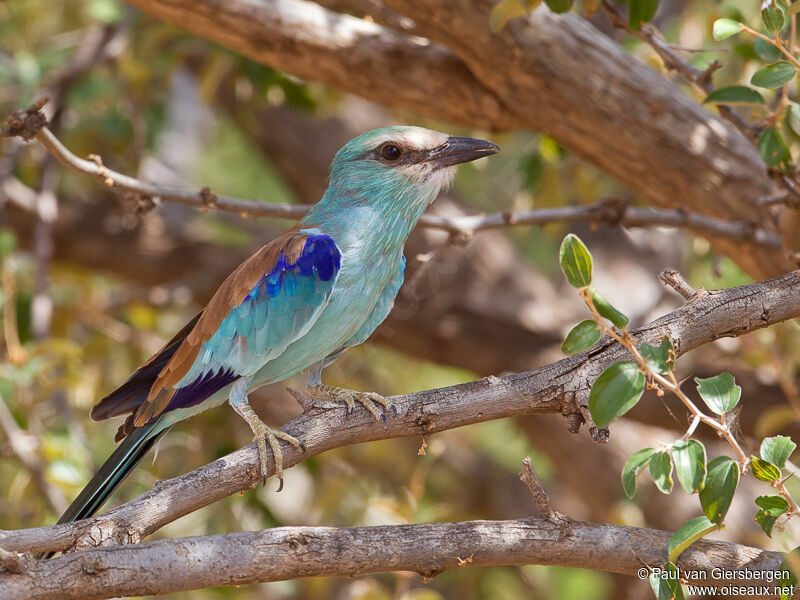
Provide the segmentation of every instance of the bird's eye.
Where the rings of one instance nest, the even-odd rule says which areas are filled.
[[[393,144],[386,144],[381,147],[380,152],[381,156],[385,159],[389,161],[395,161],[399,159],[402,153],[399,147]]]

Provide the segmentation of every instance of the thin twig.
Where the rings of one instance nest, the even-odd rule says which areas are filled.
[[[282,429],[301,440],[306,448],[306,453],[287,445],[284,451],[284,468],[288,468],[308,458],[337,447],[370,441],[431,434],[450,429],[506,417],[542,413],[574,414],[574,404],[571,399],[588,393],[588,387],[609,365],[626,358],[628,350],[617,343],[602,342],[594,349],[527,372],[480,380],[445,388],[389,398],[397,410],[397,417],[390,418],[386,429],[365,410],[357,410],[349,415],[339,408],[318,410],[299,415]],[[11,552],[61,550],[104,544],[137,542],[174,520],[233,494],[254,487],[262,482],[257,449],[253,443],[204,467],[162,483],[142,496],[97,517],[78,522],[26,530],[0,532],[0,545]],[[739,336],[785,320],[800,317],[800,272],[792,272],[778,278],[722,291],[688,304],[630,334],[639,342],[657,343],[664,335],[670,335],[678,357],[721,336]],[[270,459],[269,472],[275,472]]]
[[[640,30],[635,31],[630,28],[627,21],[609,0],[603,0],[603,8],[613,26],[624,31],[648,44],[660,57],[667,68],[677,72],[707,95],[716,90],[709,75],[716,69],[702,70],[695,67],[685,60],[660,36],[655,28],[649,24],[643,25]],[[749,139],[754,142],[760,132],[760,128],[749,123],[729,107],[721,105],[717,107],[721,116],[727,120]]]
[[[538,507],[540,513],[552,520],[556,521],[560,521],[564,519],[563,515],[553,508],[551,501],[544,489],[534,469],[533,468],[531,458],[527,457],[522,460],[522,470],[520,478],[527,486]]]
[[[660,226],[686,228],[699,234],[753,243],[772,249],[780,249],[780,238],[775,232],[757,227],[751,222],[729,221],[692,213],[680,209],[674,210],[635,207],[614,198],[592,205],[542,209],[516,213],[504,212],[485,215],[450,217],[427,214],[420,219],[420,226],[447,231],[456,235],[468,237],[478,231],[522,225],[542,225],[558,222],[574,223],[578,222],[638,227]],[[305,205],[274,204],[217,195],[205,188],[195,192],[160,186],[122,174],[106,167],[98,156],[92,155],[92,160],[82,159],[71,152],[37,119],[31,126],[16,119],[14,126],[5,127],[5,135],[32,136],[65,167],[74,171],[96,177],[109,187],[126,192],[140,199],[156,202],[171,201],[193,206],[205,210],[218,210],[235,213],[245,217],[262,217],[298,219],[305,215],[310,207]],[[26,111],[16,111],[35,119],[38,113],[31,108]]]
[[[702,288],[696,290],[689,285],[678,271],[673,269],[668,269],[659,274],[659,278],[664,284],[672,288],[685,299],[690,302],[700,297],[706,296],[708,292]]]
[[[742,474],[746,472],[750,464],[750,460],[735,436],[730,422],[719,420],[704,413],[681,389],[681,382],[677,381],[674,372],[670,370],[667,377],[653,370],[636,346],[636,341],[625,326],[620,330],[608,324],[595,307],[591,290],[588,286],[580,289],[579,293],[584,300],[600,330],[626,348],[633,357],[639,369],[646,377],[650,389],[655,389],[660,396],[664,393],[659,387],[670,391],[680,400],[693,416],[692,423],[683,438],[688,438],[700,422],[707,425],[725,439],[737,456]],[[789,505],[788,515],[800,514],[800,507],[783,484],[774,484],[780,494],[785,498]],[[690,288],[677,272],[665,272],[661,275],[668,274],[668,279],[675,280],[677,286]],[[690,298],[696,300],[699,292],[695,292]],[[708,292],[700,297],[709,296]]]

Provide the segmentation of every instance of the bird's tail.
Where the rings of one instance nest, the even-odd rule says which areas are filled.
[[[131,472],[158,440],[169,428],[157,429],[159,418],[155,420],[133,430],[118,446],[59,519],[58,524],[72,522],[87,518],[95,514],[109,497]],[[39,558],[50,558],[54,552],[38,554]]]

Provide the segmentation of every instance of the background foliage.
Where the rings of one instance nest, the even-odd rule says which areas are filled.
[[[320,123],[327,119],[354,120],[353,99],[334,90],[296,80],[193,37],[113,0],[82,0],[70,3],[13,0],[0,3],[0,113],[28,104],[60,78],[90,30],[121,31],[123,39],[112,60],[97,64],[66,86],[58,134],[77,155],[99,154],[111,168],[182,187],[210,186],[215,192],[273,202],[304,201],[257,145],[255,110],[284,107]],[[53,522],[64,499],[72,499],[111,450],[117,423],[89,423],[90,406],[119,383],[193,315],[202,301],[182,280],[145,288],[116,271],[113,261],[101,270],[61,257],[59,243],[46,265],[32,248],[31,236],[14,229],[11,208],[0,192],[1,219],[3,354],[0,364],[0,529],[24,528]],[[623,524],[676,528],[686,521],[681,504],[696,508],[696,500],[676,489],[659,521],[645,508],[655,492],[649,482],[630,500],[618,479],[591,483],[607,491],[596,498],[573,486],[568,473],[593,447],[568,454],[553,449],[538,434],[542,417],[494,422],[420,439],[380,442],[336,450],[307,460],[287,473],[285,491],[275,495],[273,484],[203,509],[159,531],[158,536],[200,535],[289,524],[349,525],[517,517],[532,513],[532,502],[517,478],[521,458],[529,454],[559,508],[572,515]],[[601,573],[551,567],[456,569],[424,584],[417,575],[391,574],[349,580],[319,579],[184,593],[174,597],[411,599],[462,598],[613,598],[643,593],[636,583]],[[33,189],[53,186],[61,212],[101,210],[105,230],[169,245],[176,231],[187,240],[213,244],[220,255],[234,255],[275,233],[283,223],[249,221],[172,206],[150,212],[105,193],[96,182],[50,166],[39,148],[2,139],[0,178],[11,175]],[[461,168],[454,187],[470,210],[488,212],[584,204],[627,194],[617,183],[568,153],[550,137],[522,133],[492,136],[505,150],[497,158]],[[601,261],[594,271],[610,300],[639,324],[677,304],[662,292],[654,277],[663,266],[680,267],[692,285],[722,289],[748,280],[730,260],[713,254],[705,240],[662,230],[651,233],[577,228]],[[743,428],[747,435],[797,434],[800,410],[797,376],[800,354],[796,323],[788,323],[741,339],[720,342],[688,358],[685,372],[707,377],[722,371],[734,372],[744,388],[745,401],[757,404]],[[711,38],[714,21],[729,17],[762,29],[758,2],[662,2],[654,21],[676,45],[705,51],[687,55],[701,69],[721,57],[718,85],[758,85],[750,76],[778,57],[771,48],[743,35],[720,43]],[[179,425],[161,442],[155,464],[143,463],[116,496],[116,502],[140,494],[157,482],[211,461],[250,441],[248,426],[224,406]],[[350,352],[326,373],[326,382],[391,394],[447,385],[484,375],[457,365],[418,360],[413,353],[369,343]],[[559,292],[546,310],[563,316],[548,331],[562,338],[579,319],[581,300],[567,291],[558,268],[558,249],[565,227],[513,228],[503,232],[524,267],[545,276]],[[799,113],[790,88],[764,91],[752,109],[756,118],[774,118],[775,132],[761,144],[766,161],[783,168],[797,155]],[[632,412],[630,424],[644,440],[655,426],[681,432],[682,427],[652,395],[645,395],[647,409]],[[750,516],[719,536],[786,551],[797,531],[778,532],[768,540]],[[300,410],[277,385],[258,393],[260,412],[273,424],[282,423]],[[415,123],[455,133],[489,136],[397,112],[380,116],[387,122]],[[52,303],[52,320],[37,332],[33,298],[44,291]],[[650,49],[625,36],[625,47],[656,69],[662,68]],[[232,112],[219,92],[220,86],[233,90],[242,106]],[[499,297],[505,284],[501,278],[487,297]],[[83,227],[74,225],[68,236],[80,242]],[[647,443],[619,449],[624,458]],[[548,351],[551,358],[561,357],[558,341]],[[203,271],[204,264],[183,265],[187,271]],[[737,497],[751,513],[752,497]],[[547,330],[540,319],[530,329]],[[415,304],[398,304],[412,314]],[[103,246],[89,249],[102,257]]]

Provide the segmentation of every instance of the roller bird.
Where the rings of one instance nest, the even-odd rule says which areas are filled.
[[[336,154],[331,165],[329,186],[320,201],[294,226],[256,251],[227,277],[205,307],[158,352],[137,369],[120,387],[99,401],[90,412],[94,421],[127,415],[115,438],[120,444],[61,517],[59,523],[75,521],[93,515],[157,441],[176,423],[227,401],[249,425],[257,442],[262,478],[267,479],[267,444],[273,453],[276,477],[282,481],[282,454],[279,439],[300,448],[297,438],[263,424],[250,405],[247,394],[260,387],[302,373],[303,392],[312,398],[342,401],[351,412],[357,403],[385,422],[389,402],[378,393],[354,391],[322,384],[321,372],[346,350],[365,341],[390,312],[405,275],[404,244],[422,214],[453,177],[456,166],[500,151],[493,142],[466,137],[455,137],[420,127],[396,126],[372,130],[349,141]]]

